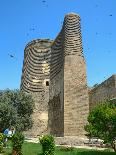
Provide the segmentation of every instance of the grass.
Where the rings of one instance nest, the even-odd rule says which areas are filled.
[[[109,150],[103,151],[88,150],[86,149],[74,149],[66,151],[67,150],[60,148],[62,147],[56,147],[55,151],[55,155],[116,155],[116,153],[114,152],[110,152]],[[23,150],[22,148],[23,154],[24,155],[42,155],[41,147],[40,144],[25,142],[23,145]],[[12,148],[6,148],[5,151],[4,155],[12,155],[11,152],[12,152]]]

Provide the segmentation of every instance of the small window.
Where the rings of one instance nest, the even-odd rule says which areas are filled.
[[[49,86],[49,81],[46,81],[46,86]]]

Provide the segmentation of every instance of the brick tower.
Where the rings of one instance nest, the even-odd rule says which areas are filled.
[[[87,88],[86,71],[86,67],[85,60],[83,55],[82,42],[81,33],[80,18],[77,14],[71,13],[65,16],[64,22],[61,31],[53,43],[51,49],[50,82],[50,88],[49,92],[50,96],[48,117],[49,132],[57,136],[84,136],[85,132],[84,130],[84,126],[87,122],[87,116],[89,111],[88,92]]]
[[[26,46],[24,54],[24,60],[22,73],[21,86],[21,90],[26,92],[31,93],[35,101],[35,108],[33,116],[34,123],[33,128],[29,131],[25,133],[29,133],[29,136],[36,136],[39,134],[46,133],[48,132],[56,136],[84,136],[85,132],[84,130],[84,126],[87,122],[87,117],[89,110],[88,94],[86,76],[86,67],[85,60],[83,54],[81,33],[80,18],[77,14],[71,13],[65,16],[64,22],[62,28],[60,32],[54,41],[55,42],[45,39],[38,39],[33,41]]]
[[[21,85],[21,90],[28,93],[32,94],[32,96],[35,102],[35,107],[33,115],[33,125],[32,129],[26,132],[26,135],[29,136],[33,137],[43,133],[46,133],[47,131],[48,119],[48,110],[49,92],[49,83],[50,69],[50,65],[51,47],[51,43],[53,42],[47,39],[36,39],[38,40],[34,40],[27,45],[24,51],[24,60],[22,72]]]

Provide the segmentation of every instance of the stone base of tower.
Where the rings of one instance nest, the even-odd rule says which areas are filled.
[[[47,101],[44,100],[43,96],[44,98],[43,93],[45,92],[40,92],[42,93],[32,93],[32,96],[35,102],[35,106],[34,111],[32,115],[33,125],[33,127],[27,131],[24,132],[25,136],[28,137],[36,137],[40,135],[48,133],[48,108]],[[44,101],[43,103],[43,99]]]

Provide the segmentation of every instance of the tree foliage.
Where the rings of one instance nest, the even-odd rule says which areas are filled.
[[[89,124],[85,126],[85,130],[87,131],[89,136],[92,137],[97,137],[105,141],[104,142],[104,143],[108,143],[113,144],[113,141],[116,136],[116,106],[113,106],[115,105],[110,103],[112,102],[106,102],[102,104],[100,104],[93,109],[90,113],[88,117],[88,120]]]
[[[18,90],[13,90],[15,91],[10,90],[6,90],[1,92],[0,93],[0,128],[3,130],[11,126],[15,126],[17,130],[21,131],[26,130],[32,127],[32,121],[31,114],[33,113],[34,103],[34,102],[31,96],[30,95]]]

